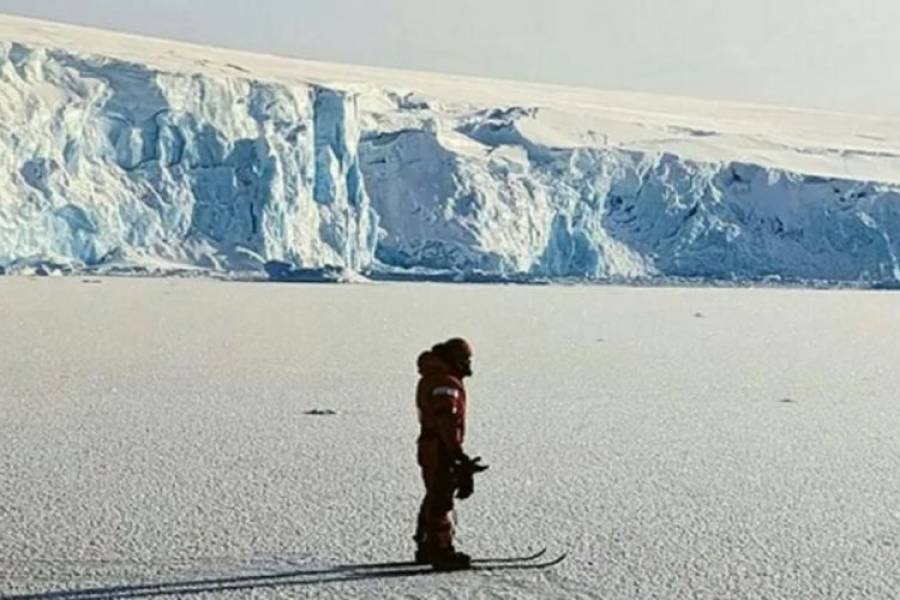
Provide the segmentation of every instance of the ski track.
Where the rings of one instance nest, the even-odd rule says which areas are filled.
[[[900,588],[900,491],[896,363],[900,319],[894,294],[834,291],[375,284],[332,286],[227,283],[204,280],[54,279],[4,278],[0,288],[0,596],[159,584],[121,597],[180,591],[179,582],[213,579],[234,583],[191,587],[209,597],[441,598],[889,598]],[[493,467],[478,480],[475,497],[459,506],[461,547],[477,556],[527,553],[548,544],[548,556],[569,551],[567,562],[542,572],[474,573],[316,583],[311,576],[277,579],[272,575],[352,563],[408,559],[421,486],[415,464],[414,361],[425,345],[452,335],[470,336],[476,348],[468,447]],[[335,410],[335,415],[305,415],[312,409]],[[86,600],[93,595],[42,596]]]

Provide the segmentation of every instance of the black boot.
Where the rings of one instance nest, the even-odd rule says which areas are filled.
[[[433,555],[430,562],[433,568],[438,571],[448,571],[468,569],[471,565],[471,557],[465,553],[457,551],[451,547]]]

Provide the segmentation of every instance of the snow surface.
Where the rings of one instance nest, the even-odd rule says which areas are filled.
[[[280,261],[303,269],[336,268],[365,273],[442,273],[483,277],[630,281],[687,277],[705,280],[808,280],[896,285],[900,278],[900,119],[873,117],[315,63],[177,43],[9,17],[0,17],[0,268],[17,273],[42,263],[100,271],[140,268],[154,272],[191,269],[217,273],[260,272],[267,261]]]
[[[0,595],[148,584],[243,577],[251,588],[215,595],[240,597],[439,598],[890,598],[900,589],[900,479],[898,336],[884,335],[900,326],[893,294],[772,290],[410,285],[310,286],[165,279],[0,278]],[[414,363],[417,352],[438,338],[460,334],[473,338],[476,353],[468,446],[493,466],[478,481],[476,496],[459,506],[461,546],[477,555],[528,551],[542,544],[571,555],[560,567],[540,573],[456,574],[420,578],[321,583],[322,576],[277,578],[278,574],[348,563],[408,558],[421,485],[415,464]]]

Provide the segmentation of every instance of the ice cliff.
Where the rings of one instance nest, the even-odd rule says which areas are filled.
[[[221,269],[240,268],[266,258],[316,265],[336,263],[355,270],[371,264],[377,223],[364,188],[359,167],[356,99],[336,91],[317,87],[289,87],[239,78],[225,79],[157,72],[136,64],[11,44],[0,45],[0,142],[3,176],[0,180],[0,265],[42,256],[91,267],[108,261],[151,260]]]
[[[708,116],[692,105],[660,115],[644,96],[593,97],[590,104],[573,96],[555,100],[524,84],[520,99],[511,83],[497,83],[506,93],[491,95],[487,82],[471,82],[469,95],[456,90],[466,84],[434,76],[406,76],[380,71],[328,69],[306,63],[211,50],[207,53],[182,45],[5,18],[0,19],[0,268],[11,271],[43,263],[78,270],[147,268],[158,272],[196,268],[219,272],[261,272],[266,263],[299,269],[343,269],[349,272],[526,279],[628,280],[682,277],[704,280],[790,280],[890,284],[900,281],[900,127],[896,121],[855,121],[838,132],[835,117],[822,116],[824,134],[816,128],[816,115],[775,115],[771,129],[759,124],[753,111]],[[781,118],[798,125],[782,135]]]

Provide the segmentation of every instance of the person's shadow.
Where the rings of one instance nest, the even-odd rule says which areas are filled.
[[[315,570],[299,570],[268,574],[203,579],[165,583],[154,583],[53,591],[41,593],[3,596],[6,600],[85,600],[123,598],[146,598],[163,595],[184,595],[217,592],[227,592],[307,586],[380,579],[411,577],[437,573],[428,566],[418,566],[400,562],[392,563],[345,565]]]

